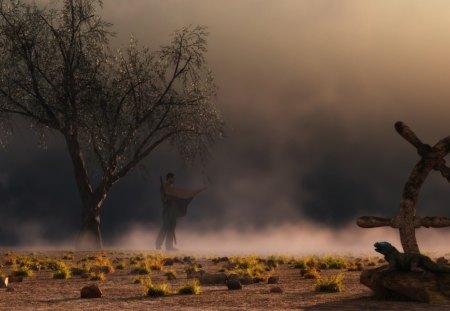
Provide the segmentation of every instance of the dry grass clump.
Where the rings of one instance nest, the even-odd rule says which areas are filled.
[[[201,287],[199,282],[197,281],[199,280],[195,280],[180,286],[177,291],[178,294],[181,295],[196,295],[201,293]]]
[[[56,267],[56,268],[53,274],[53,278],[56,279],[66,279],[70,278],[71,274],[71,272],[68,266],[63,262],[58,261]]]
[[[91,272],[89,276],[89,280],[96,281],[102,281],[106,280],[106,276],[105,273],[101,272]]]
[[[342,284],[343,280],[343,275],[344,274],[340,273],[339,274],[326,278],[321,278],[317,279],[315,286],[314,284],[314,289],[315,291],[324,292],[342,292],[344,289]]]
[[[325,256],[325,257],[320,260],[320,261],[325,267],[321,269],[343,269],[347,268],[348,262],[347,264],[347,260],[343,257],[339,256]]]
[[[150,282],[146,282],[144,285],[144,294],[149,297],[162,297],[170,295],[171,293],[169,286],[167,283],[157,284],[153,284]]]
[[[89,273],[90,269],[90,265],[85,263],[83,263],[82,266],[76,266],[71,268],[71,274],[74,276],[79,276],[84,275]]]
[[[143,261],[144,262],[138,262],[132,270],[131,273],[133,274],[146,275],[151,274],[151,270],[147,262]]]
[[[126,267],[126,265],[124,261],[118,261],[115,267],[118,270],[124,270]]]
[[[101,256],[96,256],[92,259],[89,260],[91,265],[90,270],[90,272],[99,273],[105,273],[103,274],[113,273],[115,270],[111,262],[108,258],[103,255]]]
[[[320,271],[318,269],[314,268],[309,268],[311,269],[303,269],[300,271],[302,276],[307,279],[316,279],[320,278]]]
[[[162,256],[151,256],[146,259],[147,264],[152,271],[160,271],[163,269],[164,263],[164,257]]]
[[[62,255],[64,256],[60,257],[64,260],[73,260],[74,258],[73,252],[68,252]]]
[[[229,270],[233,271],[235,273],[243,276],[247,276],[252,278],[257,277],[261,277],[262,274],[267,271],[269,271],[272,269],[266,269],[266,267],[258,257],[254,256],[248,256],[246,257],[232,257],[228,266]]]
[[[163,275],[167,277],[167,280],[175,280],[177,277],[175,270],[171,269],[167,271]]]
[[[33,275],[33,270],[28,266],[26,266],[18,267],[17,266],[13,269],[12,274],[14,276],[24,276],[29,277]]]

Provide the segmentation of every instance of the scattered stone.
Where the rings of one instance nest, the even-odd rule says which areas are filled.
[[[226,257],[223,257],[219,258],[219,262],[229,262],[229,258],[225,256]]]
[[[226,284],[228,277],[225,273],[217,273],[213,274],[209,273],[205,273],[199,278],[198,278],[201,285],[222,285]]]
[[[450,274],[446,273],[435,273],[427,271],[425,274],[407,271],[380,271],[387,267],[383,266],[378,268],[363,271],[360,277],[360,282],[373,290],[378,297],[395,298],[424,302],[432,304],[450,304]]]
[[[87,299],[96,298],[101,298],[102,296],[102,292],[100,288],[95,284],[91,284],[93,285],[86,286],[81,289],[81,298]]]
[[[264,282],[267,280],[263,277],[254,277],[253,279],[253,283],[259,283]]]
[[[170,258],[167,258],[163,260],[163,265],[166,266],[173,266],[174,264],[174,260]]]
[[[90,274],[88,273],[83,273],[81,276],[81,278],[86,279],[90,277]]]
[[[273,287],[270,289],[270,293],[283,293],[283,292],[282,288],[278,287]]]
[[[9,285],[6,289],[7,292],[15,292],[15,291],[14,287],[10,286]]]
[[[16,283],[23,282],[23,276],[9,276],[8,278],[9,283]]]
[[[8,277],[0,277],[0,288],[7,288],[8,286]]]
[[[240,290],[242,289],[242,285],[241,284],[238,280],[233,279],[226,281],[226,284],[229,290]]]
[[[278,284],[279,278],[278,276],[272,276],[268,278],[268,284]]]
[[[183,259],[183,262],[188,263],[192,263],[193,258],[189,256],[185,256]]]
[[[443,265],[447,265],[449,261],[444,257],[440,257],[436,259],[436,263],[439,264]]]

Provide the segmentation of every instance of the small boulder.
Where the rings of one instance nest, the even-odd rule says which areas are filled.
[[[283,293],[283,291],[281,287],[273,287],[270,289],[270,293]]]
[[[229,275],[228,276],[228,280],[239,280],[240,276],[238,274],[232,273]]]
[[[82,273],[80,277],[84,279],[88,279],[90,276],[90,274],[88,273],[83,273],[83,275]]]
[[[278,276],[272,276],[268,278],[268,284],[278,284],[279,278]]]
[[[87,299],[96,298],[101,298],[102,296],[102,292],[100,288],[95,284],[91,284],[93,285],[86,286],[81,289],[81,298]]]
[[[205,273],[199,278],[198,279],[201,285],[222,285],[226,284],[228,277],[225,273],[217,273],[213,274],[209,273]]]
[[[9,276],[8,279],[9,283],[18,283],[23,282],[23,277],[21,276]]]
[[[166,266],[173,266],[174,264],[174,260],[170,258],[167,258],[163,260],[163,265]]]
[[[8,277],[0,277],[0,288],[7,288],[8,286]]]
[[[226,281],[226,284],[229,290],[240,290],[242,289],[242,285],[241,284],[238,280],[233,279]]]
[[[254,277],[253,279],[253,283],[259,283],[264,282],[267,280],[263,277]]]

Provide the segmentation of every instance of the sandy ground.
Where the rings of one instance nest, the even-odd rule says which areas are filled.
[[[285,291],[280,294],[268,292],[273,285],[265,283],[253,284],[245,286],[240,291],[230,291],[224,286],[202,286],[202,293],[194,296],[182,296],[176,295],[158,298],[151,298],[143,296],[143,286],[132,282],[135,275],[131,274],[131,267],[127,266],[125,270],[117,270],[113,273],[108,275],[106,281],[94,282],[75,276],[67,280],[54,280],[50,271],[37,271],[34,276],[24,278],[24,282],[10,284],[16,291],[8,293],[5,289],[0,289],[0,310],[450,310],[450,306],[431,306],[426,304],[396,301],[380,301],[371,297],[371,291],[359,283],[360,272],[349,272],[334,270],[322,270],[322,276],[332,275],[344,272],[344,292],[338,293],[323,293],[315,292],[312,288],[316,280],[305,279],[301,276],[298,269],[294,269],[291,265],[283,264],[273,274],[279,276],[279,286]],[[80,299],[80,288],[93,283],[98,284],[103,292],[103,297],[99,299]],[[178,278],[169,282],[173,290],[186,281],[185,264],[178,263],[171,267],[177,272]],[[214,265],[209,259],[196,259],[207,272],[217,272],[221,265]],[[150,277],[154,283],[162,282],[166,279],[160,271],[154,271]],[[61,256],[63,252],[38,252],[36,256]],[[111,258],[121,257],[126,258],[133,254],[125,253],[118,254],[114,252],[106,254]],[[3,265],[7,259],[2,251],[0,258]],[[74,261],[87,254],[76,253]],[[7,274],[9,268],[5,265],[2,270]]]

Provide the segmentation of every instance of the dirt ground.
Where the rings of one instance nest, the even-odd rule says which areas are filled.
[[[30,277],[25,277],[22,283],[10,283],[15,291],[11,292],[0,289],[0,310],[163,310],[450,310],[450,306],[432,306],[420,303],[393,301],[382,301],[374,299],[370,290],[359,283],[360,272],[351,272],[336,270],[325,270],[321,271],[322,276],[334,275],[340,272],[344,273],[344,291],[339,293],[320,293],[313,290],[315,280],[302,278],[299,271],[289,264],[281,264],[272,275],[279,276],[279,284],[271,285],[266,282],[244,286],[242,290],[230,291],[224,286],[202,286],[202,294],[189,296],[172,295],[167,297],[151,298],[143,295],[143,284],[133,284],[133,280],[136,276],[131,273],[131,266],[127,266],[124,270],[116,270],[113,274],[108,274],[106,280],[94,282],[75,276],[66,280],[53,279],[51,271],[39,271]],[[80,290],[83,286],[97,283],[103,292],[103,297],[99,299],[80,299]],[[172,267],[177,273],[177,279],[169,282],[173,290],[186,281],[185,264],[177,263]],[[221,265],[214,265],[210,259],[199,258],[195,261],[201,264],[206,272],[217,272]],[[118,258],[128,259],[134,253],[126,252],[106,252],[109,258]],[[153,283],[164,282],[166,278],[161,271],[153,271],[150,277]],[[38,257],[61,257],[64,252],[37,252],[33,254]],[[4,265],[8,257],[1,249],[0,261],[3,265],[2,272],[9,274],[11,267]],[[283,289],[283,293],[270,293],[270,288],[277,285]],[[75,253],[73,261],[75,262],[87,253]]]

